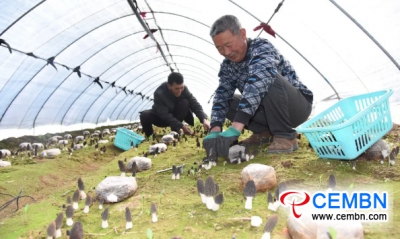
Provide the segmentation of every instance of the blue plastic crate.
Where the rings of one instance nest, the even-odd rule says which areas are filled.
[[[134,146],[135,146],[139,144],[145,139],[144,137],[129,130],[121,127],[122,128],[117,128],[117,132],[116,137],[114,143],[115,146],[125,151],[130,149],[131,147],[131,145],[132,141]]]
[[[304,134],[317,154],[321,158],[340,159],[351,160],[356,158],[392,129],[392,121],[389,104],[389,97],[393,94],[393,90],[387,90],[358,95],[344,99],[329,108],[296,128],[296,131]]]

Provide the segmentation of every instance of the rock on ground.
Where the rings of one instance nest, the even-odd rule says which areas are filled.
[[[56,148],[52,148],[54,149],[50,149],[42,151],[40,155],[42,157],[53,157],[61,154],[61,153],[60,149]]]
[[[159,143],[149,146],[149,152],[151,153],[155,151],[158,146],[159,150],[158,152],[160,152],[158,153],[165,152],[167,149],[167,145],[163,143]]]
[[[126,166],[126,168],[128,171],[132,171],[132,166],[133,162],[136,162],[137,166],[137,169],[139,172],[150,169],[152,164],[152,162],[150,158],[137,156],[131,159],[130,159]]]
[[[277,183],[275,171],[273,167],[267,165],[261,164],[250,164],[244,168],[241,173],[242,183],[242,188],[248,182],[246,181],[254,180],[256,187],[257,191],[262,192],[264,192],[273,188],[277,185]]]
[[[96,188],[96,194],[98,199],[104,199],[104,203],[110,203],[119,202],[131,196],[136,192],[137,188],[137,183],[135,178],[133,177],[110,176],[106,178],[101,182],[100,182]]]
[[[162,138],[163,143],[167,144],[168,143],[172,143],[174,140],[174,136],[169,134],[170,135],[164,135]]]
[[[10,167],[11,166],[11,162],[0,160],[0,167]]]
[[[76,144],[75,146],[74,144],[73,150],[79,150],[83,148],[83,144]]]

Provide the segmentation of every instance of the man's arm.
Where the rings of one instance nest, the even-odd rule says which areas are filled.
[[[163,96],[162,98],[161,94],[156,91],[154,94],[154,103],[153,108],[158,116],[164,120],[167,124],[171,126],[172,129],[181,129],[183,125],[182,122],[178,121],[175,117],[174,118],[171,112],[170,114],[166,105],[165,107]]]
[[[273,84],[276,78],[277,71],[276,62],[277,62],[271,54],[267,54],[266,52],[262,52],[252,58],[248,66],[249,70],[249,76],[242,93],[242,97],[239,103],[236,115],[234,121],[235,125],[233,125],[238,131],[242,130],[244,125],[248,125],[250,119],[255,113],[265,95]]]
[[[216,91],[214,96],[211,117],[211,130],[215,127],[221,131],[226,118],[226,115],[229,109],[229,103],[233,96],[235,89],[235,81],[233,81],[226,68],[228,67],[223,64],[222,63],[220,71],[218,75],[220,79],[219,81],[219,85]]]

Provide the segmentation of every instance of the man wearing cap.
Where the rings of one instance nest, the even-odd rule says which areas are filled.
[[[182,74],[173,71],[168,77],[168,81],[161,84],[154,92],[154,103],[151,109],[140,112],[140,119],[146,138],[153,134],[153,125],[160,127],[171,127],[171,131],[179,132],[181,128],[185,134],[192,134],[187,125],[183,124],[183,120],[190,125],[194,125],[193,113],[198,117],[203,126],[206,131],[209,130],[210,126],[207,116],[204,112],[202,107],[186,86],[184,84],[184,79]]]

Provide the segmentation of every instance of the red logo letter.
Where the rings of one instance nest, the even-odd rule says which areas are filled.
[[[301,214],[297,214],[295,210],[295,206],[301,206],[307,204],[310,200],[310,196],[305,192],[304,191],[305,198],[303,202],[297,203],[297,201],[295,197],[290,205],[292,205],[292,209],[293,215],[297,218],[298,218],[302,215]],[[290,191],[285,193],[280,196],[280,201],[283,205],[287,205],[285,203],[285,198],[290,195],[293,194],[301,194],[298,192],[294,191]]]

